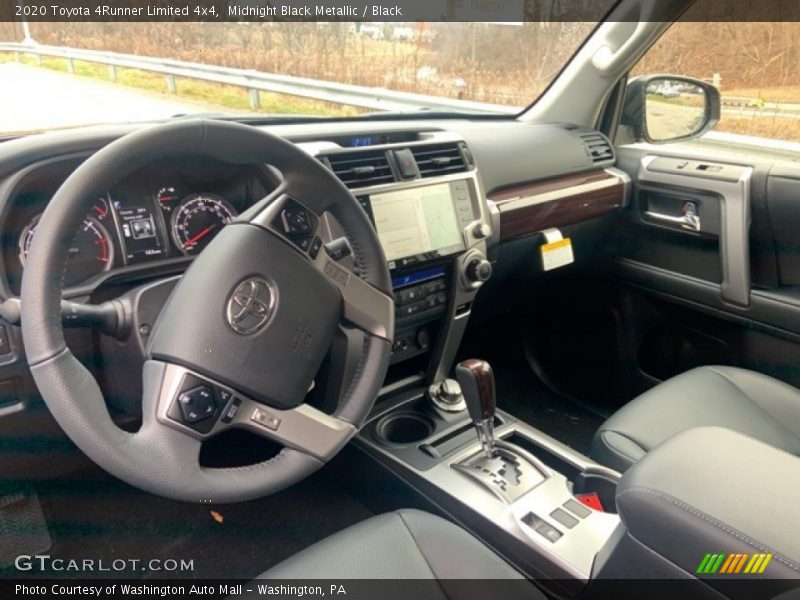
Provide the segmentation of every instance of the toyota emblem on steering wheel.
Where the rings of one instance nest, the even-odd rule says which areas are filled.
[[[267,324],[274,312],[276,295],[271,284],[265,279],[257,277],[252,277],[243,281],[235,288],[228,301],[226,315],[228,323],[233,330],[242,335],[249,335],[257,332]]]

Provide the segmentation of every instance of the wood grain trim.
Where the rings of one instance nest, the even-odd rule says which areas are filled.
[[[587,173],[556,178],[506,189],[490,195],[489,199],[496,203],[500,214],[500,242],[532,234],[551,227],[561,227],[601,216],[622,206],[624,202],[626,184],[621,176],[604,170],[600,170]]]

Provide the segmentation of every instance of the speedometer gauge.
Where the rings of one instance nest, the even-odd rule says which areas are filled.
[[[226,201],[219,197],[208,193],[190,195],[184,199],[172,216],[171,226],[173,239],[177,247],[185,254],[196,254],[203,250],[213,238],[221,229],[235,218],[236,212]]]
[[[112,267],[114,259],[114,246],[108,231],[95,217],[86,217],[82,223],[68,251],[68,258],[65,271],[64,284],[68,286],[82,282],[94,276],[107,271]],[[35,215],[24,228],[18,242],[20,263],[24,266],[41,215]]]

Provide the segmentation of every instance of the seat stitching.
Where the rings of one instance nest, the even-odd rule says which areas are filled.
[[[800,573],[800,568],[789,559],[784,557],[782,554],[767,546],[757,542],[747,535],[721,522],[696,508],[669,495],[654,489],[643,486],[634,486],[623,491],[617,494],[617,500],[625,495],[639,492],[657,497],[666,501],[686,511],[748,544],[764,552],[773,554],[774,558],[796,572]]]
[[[423,551],[421,546],[412,532],[401,511],[396,511],[396,513],[400,519],[405,529],[408,533],[422,558],[433,576],[442,592],[443,596],[447,599],[449,597],[445,591],[442,585],[439,581],[439,578]]]

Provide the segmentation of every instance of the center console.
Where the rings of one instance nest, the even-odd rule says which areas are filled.
[[[298,144],[325,163],[353,193],[371,221],[382,244],[391,275],[396,309],[395,333],[387,385],[441,385],[451,369],[477,291],[491,275],[492,265],[487,259],[488,246],[498,236],[499,224],[493,223],[474,159],[464,139],[450,132],[449,131],[401,132],[374,137],[364,135]],[[343,235],[335,223],[329,223],[331,238]]]
[[[358,439],[362,447],[454,519],[483,539],[524,573],[543,582],[559,595],[576,596],[584,591],[593,574],[597,558],[620,526],[614,499],[619,474],[599,465],[508,414],[495,409],[494,384],[490,366],[484,361],[472,360],[459,364],[455,369],[467,409],[460,412],[441,411],[423,392],[409,392],[384,402],[362,429]]]
[[[352,191],[372,223],[383,246],[392,280],[396,310],[395,333],[388,376],[374,411],[357,438],[361,448],[490,545],[526,574],[550,582],[557,593],[576,596],[586,589],[597,555],[619,526],[619,517],[612,512],[618,474],[598,465],[505,412],[496,410],[492,369],[483,361],[468,361],[455,368],[458,381],[450,378],[475,296],[493,272],[487,251],[499,238],[499,218],[490,212],[474,160],[464,140],[445,132],[426,132],[417,138],[405,136],[400,142],[369,145],[344,141],[308,145],[306,149],[328,165]],[[331,238],[344,234],[329,222]],[[593,498],[592,508],[580,501]]]
[[[467,311],[475,291],[492,272],[473,273],[474,262],[486,261],[483,241],[491,231],[483,219],[477,177],[473,173],[439,176],[434,182],[424,180],[360,190],[356,197],[372,221],[383,247],[392,277],[396,308],[396,334],[393,346],[393,365],[432,350],[434,342],[447,327],[448,309],[453,299],[463,300],[458,307],[461,312]]]

